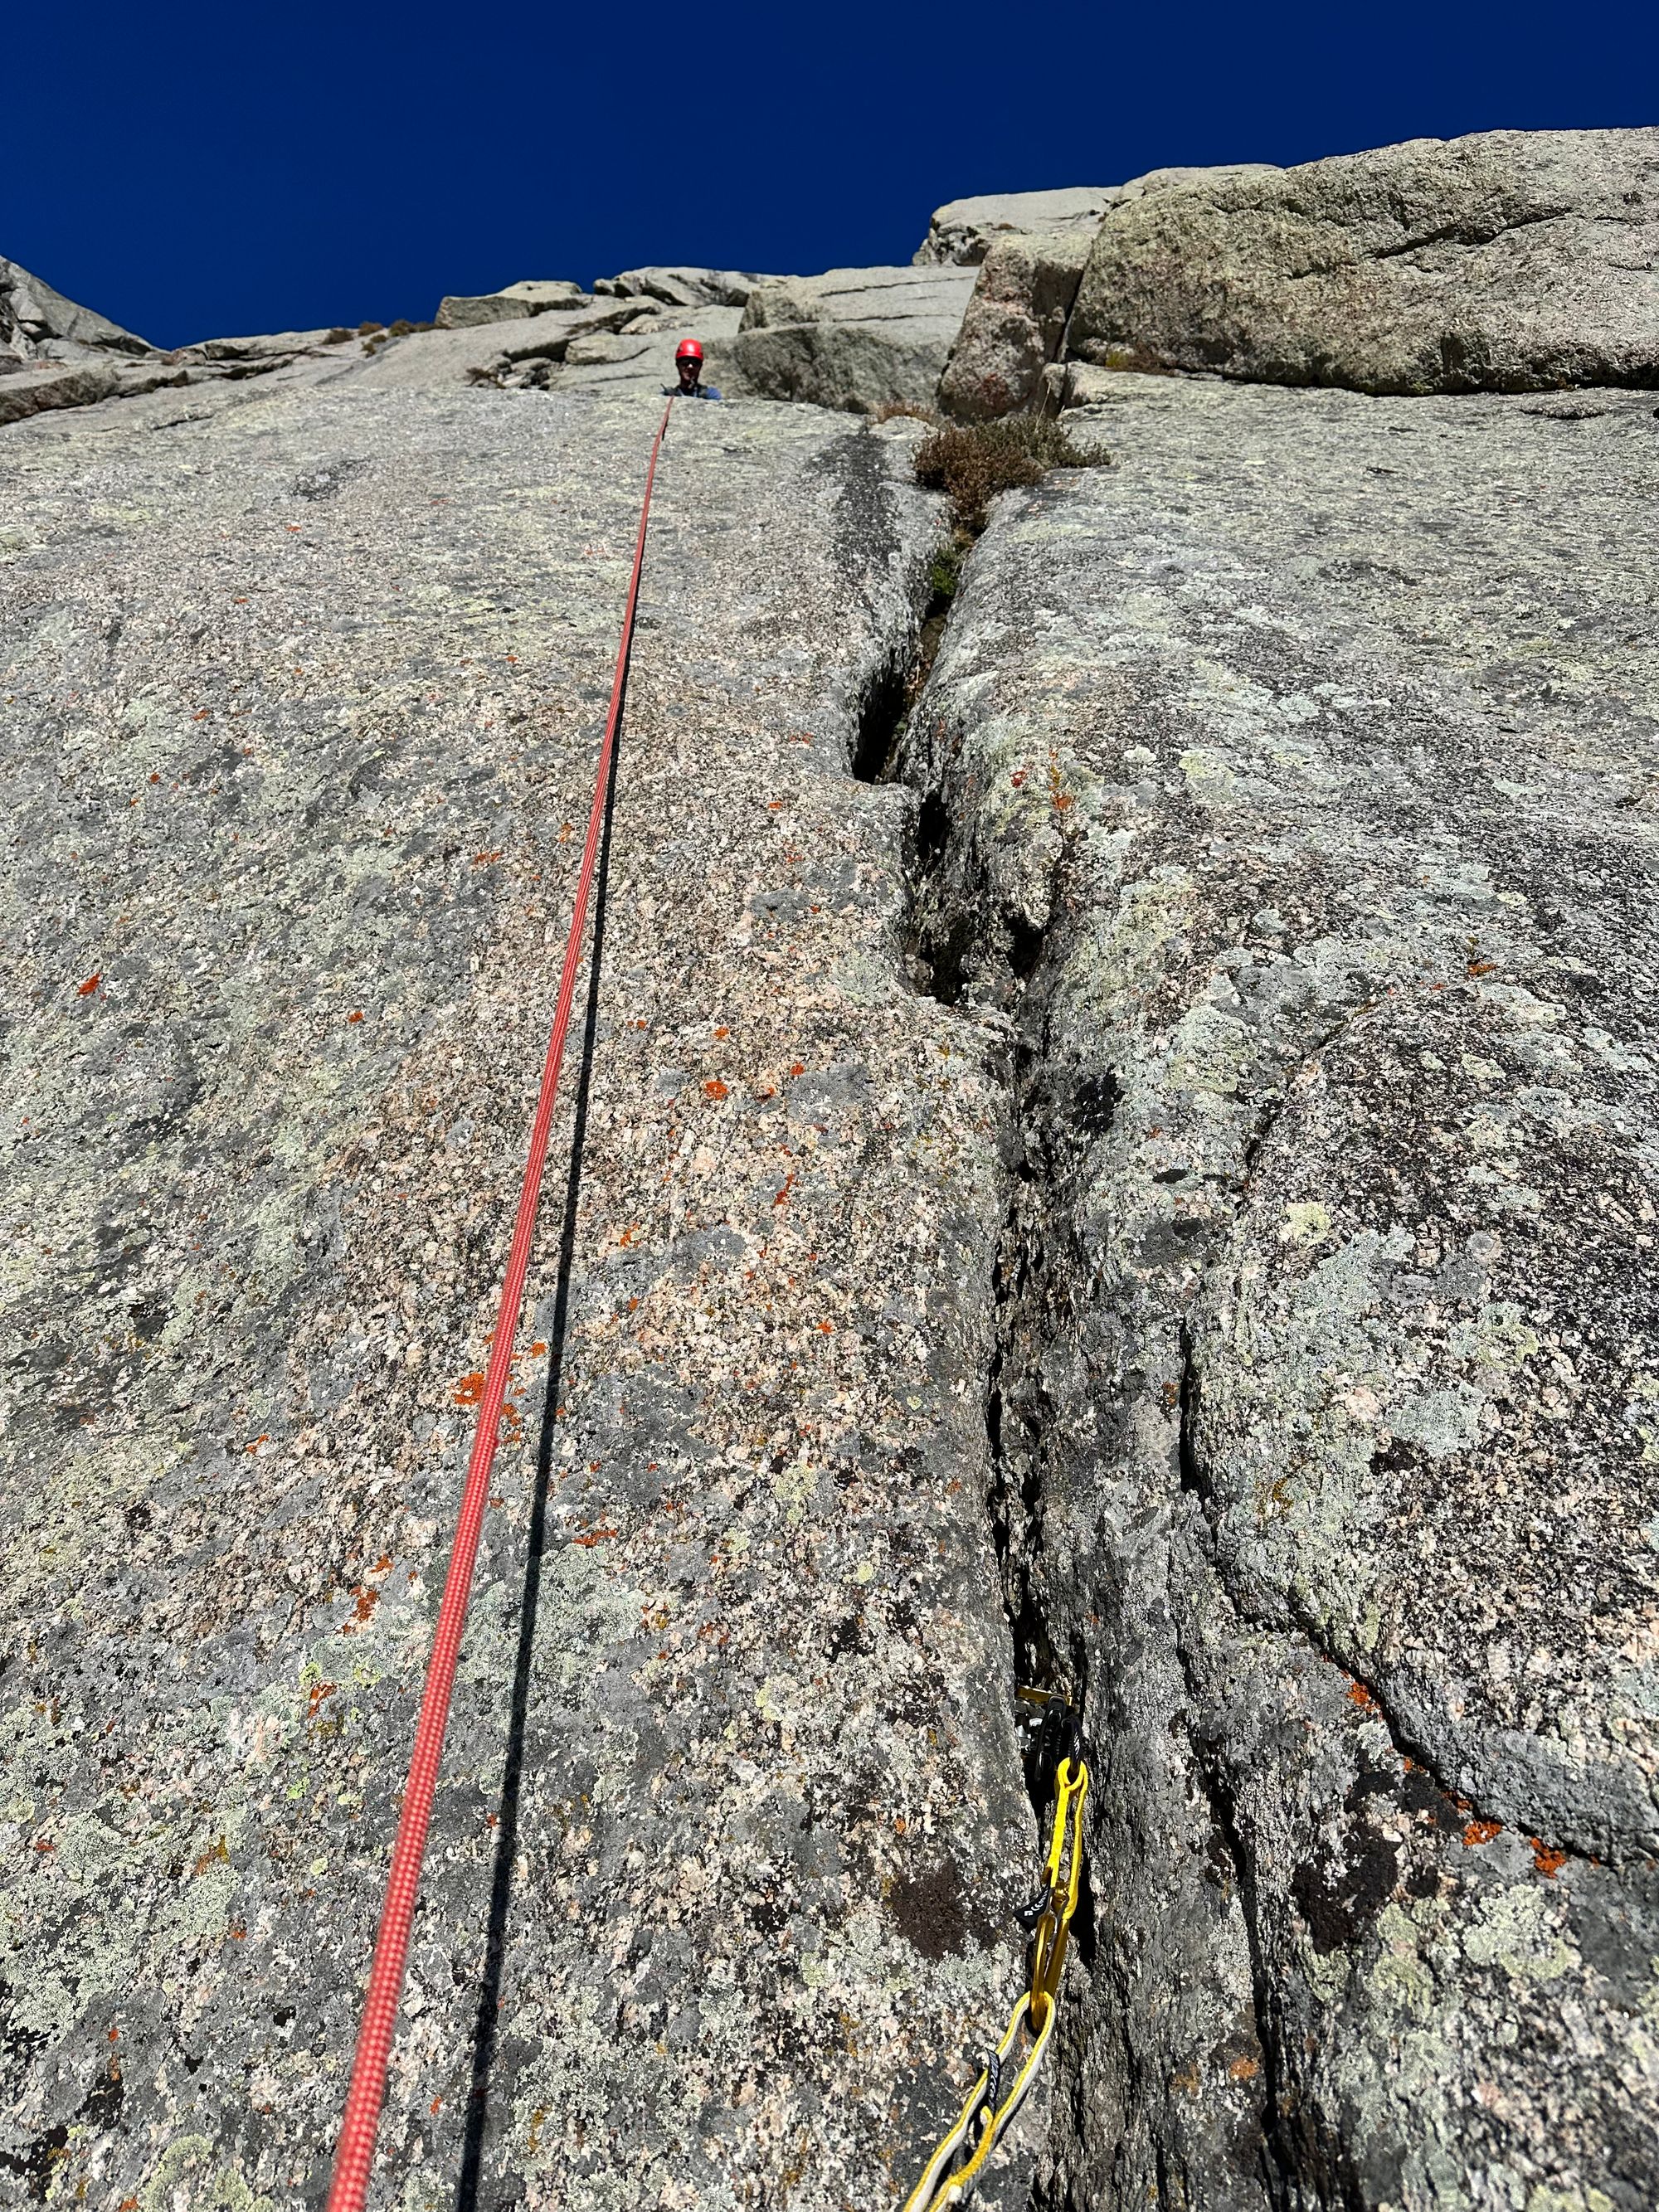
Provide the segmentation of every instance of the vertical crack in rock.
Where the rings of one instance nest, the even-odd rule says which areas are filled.
[[[994,1282],[996,1325],[986,1376],[985,1404],[993,1530],[1019,1684],[1042,1685],[1073,1678],[1056,1662],[1033,1571],[1041,1549],[1045,1405],[1040,1377],[1019,1353],[1045,1297],[1048,1265],[1042,1224],[1047,1164],[1027,1144],[1029,1111],[1040,1054],[1028,1034],[1010,1036],[1006,1109],[1015,1157],[1009,1169],[1007,1207],[998,1246]],[[861,702],[853,771],[863,781],[902,783],[917,800],[912,832],[908,931],[915,976],[940,1003],[960,1007],[969,981],[971,954],[984,912],[984,885],[965,892],[957,883],[957,827],[945,792],[917,770],[921,750],[908,743],[912,720],[948,630],[951,595],[934,585],[908,659],[890,662],[877,672]],[[1004,918],[1003,960],[1009,998],[1021,997],[1041,962],[1045,931],[1018,916]]]
[[[929,768],[929,747],[914,732],[934,664],[948,637],[951,595],[936,586],[924,613],[908,666],[884,668],[865,696],[854,771],[865,781],[901,783],[914,794],[907,941],[913,982],[945,1005],[966,1009],[991,1031],[1006,1072],[1006,1206],[994,1268],[994,1325],[983,1382],[991,1531],[1013,1656],[1013,1687],[1028,1685],[1063,1689],[1082,1712],[1088,1709],[1088,1652],[1080,1637],[1056,1640],[1050,1626],[1043,1562],[1048,1428],[1054,1412],[1042,1369],[1055,1285],[1048,1243],[1061,1216],[1054,1204],[1056,1163],[1036,1112],[1045,1065],[1034,984],[1043,964],[1047,926],[1019,914],[998,911],[972,852],[965,850],[950,793]],[[1066,2164],[1065,2148],[1082,2129],[1076,2068],[1057,2068],[1050,2087],[1048,2140],[1027,2202],[1059,2204],[1048,2170]],[[1077,1982],[1092,1980],[1097,1956],[1095,1888],[1086,1856],[1073,1928],[1073,1979],[1067,2003],[1077,2004]],[[1117,1095],[1108,1074],[1095,1080],[1087,1105],[1103,1127]],[[1026,1783],[1040,1826],[1048,1808],[1029,1775]],[[1064,2014],[1056,2047],[1076,2037]]]
[[[1235,1637],[1246,1632],[1217,1556],[1214,1488],[1200,1449],[1199,1358],[1187,1315],[1175,1316],[1176,1374],[1158,1392],[1170,1438],[1169,1499],[1133,1516],[1153,1536],[1137,1559],[1137,1534],[1119,1531],[1120,1557],[1078,1560],[1073,1495],[1049,1528],[1050,1485],[1077,1490],[1076,1462],[1100,1455],[1091,1355],[1104,1330],[1123,1342],[1137,1326],[1131,1309],[1097,1312],[1098,1271],[1089,1257],[1079,1170],[1112,1132],[1123,1091],[1114,1068],[1072,1065],[1054,1047],[1050,1001],[1065,963],[1072,897],[1066,836],[1051,836],[1040,868],[1010,878],[985,851],[960,727],[932,711],[927,681],[948,637],[948,614],[936,605],[909,669],[886,668],[866,696],[855,768],[866,780],[904,782],[915,795],[908,935],[916,985],[1005,1034],[1007,1200],[994,1273],[995,1325],[984,1382],[989,1510],[1018,1682],[1064,1686],[1085,1714],[1097,1741],[1095,1818],[1074,1934],[1076,1957],[1058,2036],[1046,2142],[1028,2202],[1045,2212],[1143,2202],[1182,2208],[1221,2202],[1260,2212],[1361,2212],[1368,2197],[1348,2146],[1321,2104],[1301,2096],[1285,2007],[1270,1962],[1256,1850],[1247,1835],[1211,1680],[1174,1594],[1189,1575],[1201,1575]],[[1180,1887],[1157,1897],[1156,1840],[1146,1829],[1183,1799],[1198,1884],[1186,1875],[1184,1951],[1208,1993],[1186,2016],[1149,2030],[1139,1955],[1158,1915],[1184,1915]],[[1263,1088],[1236,1171],[1247,1182],[1293,1087],[1289,1076]],[[1103,1943],[1094,1856],[1109,1836],[1142,1853],[1133,1869],[1111,1865],[1110,1954]],[[1091,1644],[1125,1659],[1141,1679],[1091,1698]],[[1348,1030],[1364,1008],[1346,1009],[1304,1046],[1304,1070]],[[1224,2067],[1226,2092],[1189,2117],[1201,2063]],[[1297,1623],[1319,1664],[1334,1663],[1305,1623]],[[1211,2051],[1193,2042],[1201,2019],[1214,2019]],[[1145,1422],[1133,1409],[1115,1416],[1121,1432]],[[1390,1735],[1409,1768],[1402,1732],[1389,1717]],[[1133,1589],[1151,1560],[1154,1594]]]
[[[866,783],[884,783],[896,780],[909,718],[926,686],[947,626],[951,593],[934,576],[915,633],[905,652],[894,655],[877,670],[863,694],[857,717],[857,732],[851,763],[854,777]]]
[[[1618,1423],[1651,1387],[1644,1296],[1619,1237],[1654,1218],[1632,1141],[1650,1121],[1650,1066],[1622,976],[1646,916],[1616,806],[1635,761],[1620,691],[1633,662],[1596,661],[1597,728],[1617,776],[1492,720],[1469,687],[1462,633],[1481,635],[1505,675],[1546,567],[1527,531],[1506,538],[1527,596],[1498,608],[1430,559],[1480,480],[1542,467],[1555,514],[1593,505],[1610,532],[1630,528],[1618,421],[1589,477],[1538,447],[1521,410],[1382,416],[1340,402],[1318,421],[1285,398],[1118,385],[1140,473],[1080,474],[1002,502],[973,552],[928,690],[903,728],[895,772],[914,789],[913,975],[1007,1043],[1007,1186],[986,1399],[997,1558],[1021,1669],[1051,1667],[1085,1690],[1094,1747],[1092,1972],[1069,1977],[1038,2204],[1335,2212],[1438,2203],[1447,2191],[1635,2210],[1651,2191],[1654,2103],[1622,2059],[1650,2000],[1652,1814],[1632,1684],[1647,1508]],[[1432,655],[1369,549],[1363,477],[1391,471],[1389,440],[1431,427],[1440,440],[1395,530],[1446,582],[1459,642]],[[1621,574],[1604,618],[1630,648],[1633,592]],[[1228,486],[1194,519],[1195,457]],[[1349,562],[1325,544],[1340,484]]]
[[[1178,1329],[1181,1360],[1177,1401],[1179,1419],[1177,1450],[1181,1486],[1184,1492],[1196,1498],[1206,1514],[1213,1501],[1213,1492],[1200,1458],[1195,1438],[1197,1381],[1190,1328],[1184,1320]]]
[[[1240,1832],[1237,1804],[1211,1747],[1194,1742],[1194,1759],[1218,1835],[1224,1846],[1241,1904],[1249,1951],[1252,2004],[1261,2055],[1259,2119],[1262,2139],[1260,2170],[1264,2193],[1274,2212],[1364,2212],[1365,2197],[1353,2163],[1336,2133],[1325,2124],[1317,2107],[1297,2100],[1285,2053],[1285,2025],[1275,1985],[1263,1954],[1255,1868]]]
[[[665,504],[618,848],[614,972],[546,1529],[519,1416],[483,1555],[384,2143],[393,2190],[465,2170],[482,2203],[637,2200],[672,2161],[687,2201],[844,2201],[926,2148],[1019,1951],[1004,1916],[1031,1835],[1007,1692],[1043,1677],[1083,1698],[1095,1754],[1087,1884],[1051,2063],[996,2189],[997,2212],[1421,2212],[1456,2201],[1544,2212],[1644,2212],[1658,2159],[1650,1499],[1634,1468],[1653,1432],[1651,908],[1636,838],[1655,718],[1644,407],[1392,402],[1114,375],[1121,470],[1076,472],[1000,504],[952,598],[895,425],[842,434],[807,408],[688,425]],[[291,386],[252,412],[221,393],[191,429],[215,462],[181,508],[160,414],[52,432],[118,529],[88,602],[77,543],[25,470],[15,492],[41,538],[19,629],[17,1097],[29,1098],[33,1261],[21,1285],[7,1721],[30,1783],[0,2035],[14,2066],[0,2172],[40,2202],[319,2199],[410,1711],[523,1121],[523,980],[546,969],[615,607],[589,551],[632,524],[637,426],[623,404],[363,408]],[[441,682],[404,587],[359,553],[430,507],[419,557],[472,601],[468,654]],[[548,1561],[520,1735],[507,1741],[525,1540]],[[263,488],[330,472],[298,568],[272,547]],[[543,1271],[523,1384],[551,1388],[555,1282]]]
[[[1297,2106],[1285,2052],[1282,2009],[1263,1955],[1257,1882],[1253,1860],[1241,1835],[1237,1796],[1222,1759],[1220,1742],[1189,1728],[1186,1732],[1193,1771],[1199,1782],[1216,1839],[1224,1854],[1241,1910],[1249,1962],[1251,2007],[1261,2056],[1257,2115],[1261,2135],[1260,2177],[1272,2212],[1300,2212],[1307,2205],[1334,2212],[1363,2212],[1364,2193],[1341,2144],[1313,2109]],[[1200,1513],[1195,1523],[1207,1553],[1215,1487],[1204,1465],[1197,1438],[1199,1380],[1190,1328],[1184,1320],[1179,1327],[1180,1371],[1177,1389],[1177,1460],[1182,1492],[1196,1501]],[[1185,1648],[1179,1652],[1189,1695],[1201,1711],[1204,1692]],[[1259,1147],[1267,1116],[1251,1138]]]
[[[878,669],[860,704],[851,766],[854,775],[863,783],[885,781],[891,752],[900,736],[911,699],[907,660],[895,658]]]

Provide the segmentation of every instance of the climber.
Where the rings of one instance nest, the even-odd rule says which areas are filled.
[[[703,350],[700,343],[692,337],[680,342],[675,356],[678,384],[664,388],[666,396],[697,398],[701,399],[720,401],[722,395],[717,388],[702,385],[701,378],[703,363]]]

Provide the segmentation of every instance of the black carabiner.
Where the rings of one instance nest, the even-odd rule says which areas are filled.
[[[1082,1762],[1084,1742],[1081,1723],[1066,1698],[1060,1692],[1036,1692],[1042,1700],[1037,1710],[1021,1716],[1026,1727],[1035,1733],[1025,1754],[1031,1795],[1039,1804],[1046,1804],[1058,1796],[1059,1769],[1068,1761],[1074,1766]]]

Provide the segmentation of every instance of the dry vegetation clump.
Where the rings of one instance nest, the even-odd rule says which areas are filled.
[[[407,319],[397,319],[388,326],[367,322],[359,326],[359,335],[364,337],[364,353],[371,357],[393,340],[414,333],[433,330],[436,326],[429,321],[412,321]],[[331,331],[328,342],[333,343],[337,335],[349,336],[350,332],[338,333]]]
[[[1052,469],[1110,465],[1104,449],[1079,447],[1059,422],[1023,415],[979,424],[940,428],[918,446],[913,465],[917,480],[928,488],[944,490],[950,498],[958,527],[972,535],[984,529],[989,501],[1000,491],[1036,483]]]

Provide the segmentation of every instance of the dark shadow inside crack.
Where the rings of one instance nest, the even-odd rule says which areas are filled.
[[[1022,982],[1028,982],[1035,972],[1043,951],[1047,932],[1043,926],[1032,923],[1021,917],[1011,915],[1008,920],[1008,965],[1013,975]]]
[[[889,661],[878,673],[862,702],[852,757],[852,773],[858,781],[871,783],[890,781],[892,757],[901,739],[911,695],[907,665],[896,659]]]
[[[1197,1446],[1198,1380],[1191,1328],[1183,1319],[1179,1330],[1180,1372],[1178,1384],[1178,1469],[1181,1489],[1196,1498],[1207,1519],[1213,1516],[1214,1486],[1203,1466]]]
[[[908,651],[888,660],[878,672],[861,701],[851,763],[854,776],[865,783],[899,781],[910,716],[925,690],[944,636],[956,586],[956,562],[936,556],[930,592],[918,629]]]
[[[1261,1938],[1261,1908],[1254,1857],[1241,1829],[1237,1803],[1216,1746],[1192,1741],[1193,1768],[1236,1886],[1246,1941],[1251,1986],[1251,2003],[1261,2067],[1258,2117],[1261,2131],[1259,2179],[1274,2212],[1365,2212],[1365,2192],[1348,2147],[1313,2103],[1296,2095],[1282,2009]]]

